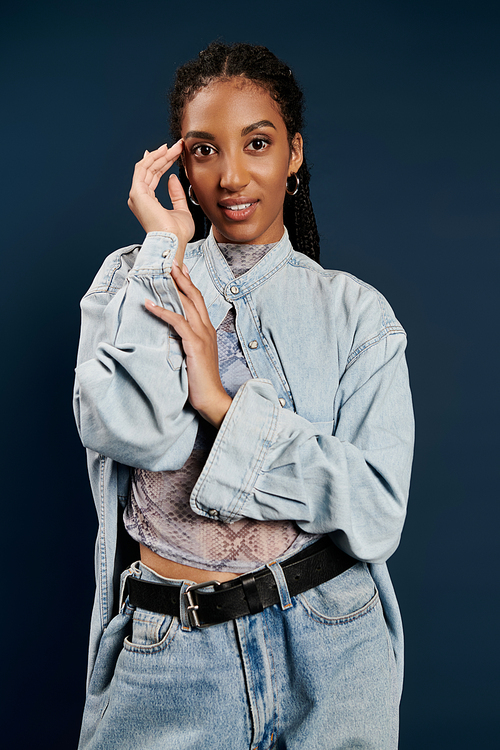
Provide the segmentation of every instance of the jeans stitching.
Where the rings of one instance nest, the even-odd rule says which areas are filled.
[[[247,654],[249,653],[249,648],[246,630],[242,622],[243,627],[236,631],[241,643],[241,659],[245,685],[248,691],[249,715],[250,715],[252,731],[251,744],[253,746],[260,728],[260,720],[257,703],[257,697],[255,689],[253,671],[250,664],[248,671],[246,668],[246,660],[243,651],[244,646]]]
[[[303,595],[299,594],[297,598],[305,609],[309,617],[315,621],[330,625],[338,625],[336,626],[346,625],[357,620],[366,615],[371,611],[380,603],[379,594],[375,589],[375,593],[367,603],[353,612],[347,615],[333,617],[329,617],[321,613],[314,609]]]
[[[273,725],[271,733],[271,737],[278,736],[280,727],[279,714],[278,692],[276,680],[276,671],[274,655],[272,647],[272,638],[270,637],[267,619],[269,613],[266,611],[266,616],[262,618],[264,641],[266,645],[266,654],[268,655],[268,659],[273,689],[273,703],[275,710],[273,713],[272,721]],[[272,748],[273,740],[270,740],[271,744]]]
[[[165,651],[173,640],[178,630],[179,622],[178,618],[172,617],[171,621],[164,636],[159,642],[149,645],[134,644],[127,636],[124,640],[123,649],[129,652],[147,654],[147,655]],[[137,618],[137,619],[138,622],[148,622]]]

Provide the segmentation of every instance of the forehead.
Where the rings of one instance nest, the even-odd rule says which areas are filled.
[[[278,107],[266,89],[244,78],[233,78],[222,81],[214,81],[199,91],[185,106],[181,123],[181,129],[183,134],[190,130],[207,131],[213,133],[223,128],[239,130],[250,124],[265,120],[271,121],[277,130],[283,129],[286,133],[286,127]]]

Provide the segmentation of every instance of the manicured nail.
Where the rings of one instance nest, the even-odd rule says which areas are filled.
[[[148,299],[146,299],[145,302],[146,307],[154,308],[158,307],[152,300]]]
[[[173,265],[179,268],[179,266],[178,262],[174,256],[173,263]]]
[[[184,274],[189,277],[189,271],[186,265],[184,263],[183,265],[183,269],[182,269]]]

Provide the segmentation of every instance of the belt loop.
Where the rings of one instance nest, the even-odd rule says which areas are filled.
[[[181,629],[186,632],[191,632],[192,628],[188,610],[187,608],[189,603],[186,595],[186,591],[189,587],[193,585],[191,581],[183,581],[182,585],[180,589],[180,617]]]
[[[120,593],[119,597],[120,607],[120,613],[124,610],[128,597],[127,593],[126,584],[128,577],[132,576],[136,578],[141,578],[143,572],[140,570],[138,562],[135,562],[127,569],[121,573],[120,580]]]
[[[269,569],[273,576],[277,587],[282,610],[290,609],[293,605],[291,600],[286,579],[281,565],[277,562],[267,563],[266,567]]]

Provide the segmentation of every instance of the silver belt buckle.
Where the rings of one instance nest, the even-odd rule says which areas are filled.
[[[214,586],[220,586],[221,582],[214,580],[210,580],[210,581],[189,585],[184,592],[188,602],[187,611],[192,626],[197,628],[208,627],[208,625],[203,625],[200,623],[197,611],[200,607],[195,602],[192,594],[195,590],[213,585]]]

